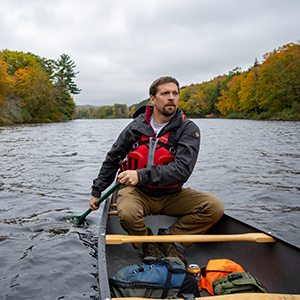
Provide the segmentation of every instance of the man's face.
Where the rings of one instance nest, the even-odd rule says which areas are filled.
[[[178,106],[179,98],[179,93],[177,85],[174,83],[166,83],[158,86],[158,90],[156,96],[150,96],[150,99],[152,103],[157,111],[159,113],[165,116],[173,116],[176,112]]]

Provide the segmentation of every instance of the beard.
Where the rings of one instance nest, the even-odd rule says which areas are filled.
[[[165,116],[170,116],[174,115],[177,109],[175,105],[173,106],[166,106],[162,109],[161,113]]]

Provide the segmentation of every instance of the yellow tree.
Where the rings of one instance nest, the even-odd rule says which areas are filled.
[[[257,95],[258,84],[259,78],[259,71],[260,67],[259,66],[251,68],[242,81],[241,80],[240,87],[241,87],[239,93],[238,91],[238,95],[240,99],[240,109],[243,111],[247,112],[251,111],[260,112],[259,109],[259,101]]]
[[[247,73],[243,73],[241,74],[233,77],[231,81],[227,83],[227,90],[222,90],[221,92],[221,96],[217,99],[219,99],[219,101],[216,105],[216,106],[221,113],[225,115],[234,112],[240,111],[240,100],[239,93],[241,89],[241,83],[244,78],[245,78],[246,74]]]
[[[12,86],[13,82],[12,78],[8,75],[7,70],[7,65],[5,61],[0,57],[0,109],[2,110],[5,106],[8,100],[7,97],[8,88],[9,90]],[[0,54],[1,56],[1,51]]]
[[[50,102],[54,102],[54,88],[51,83],[47,74],[43,70],[39,68],[34,68],[29,66],[22,69],[18,69],[15,73],[15,92],[17,97],[21,100],[21,104],[22,108],[30,114],[34,118],[32,119],[41,120],[48,119],[52,109],[56,106]],[[46,105],[47,109],[44,107]]]
[[[206,100],[206,97],[203,90],[203,86],[199,84],[194,85],[193,83],[192,85],[181,90],[180,93],[179,108],[183,110],[187,116],[192,117],[198,117],[204,114],[205,114],[208,109],[209,105]]]

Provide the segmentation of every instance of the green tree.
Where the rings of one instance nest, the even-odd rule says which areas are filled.
[[[61,119],[63,119],[70,120],[74,118],[75,114],[75,104],[73,100],[73,99],[68,91],[65,91],[61,93],[56,97],[57,103],[57,109],[60,113],[61,115]]]
[[[62,54],[60,58],[60,59],[57,60],[56,65],[56,74],[55,72],[54,76],[56,79],[56,85],[64,90],[65,88],[69,93],[74,94],[80,94],[81,91],[73,80],[79,72],[75,72],[75,68],[76,68],[75,62],[71,60],[70,56],[66,54]]]

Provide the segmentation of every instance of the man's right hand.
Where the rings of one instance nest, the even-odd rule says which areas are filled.
[[[129,186],[135,186],[138,182],[138,174],[136,170],[128,170],[121,172],[118,176],[118,181],[122,184]]]
[[[92,211],[93,209],[93,211],[98,209],[99,207],[98,208],[95,204],[100,198],[92,196],[91,197],[89,204]]]

